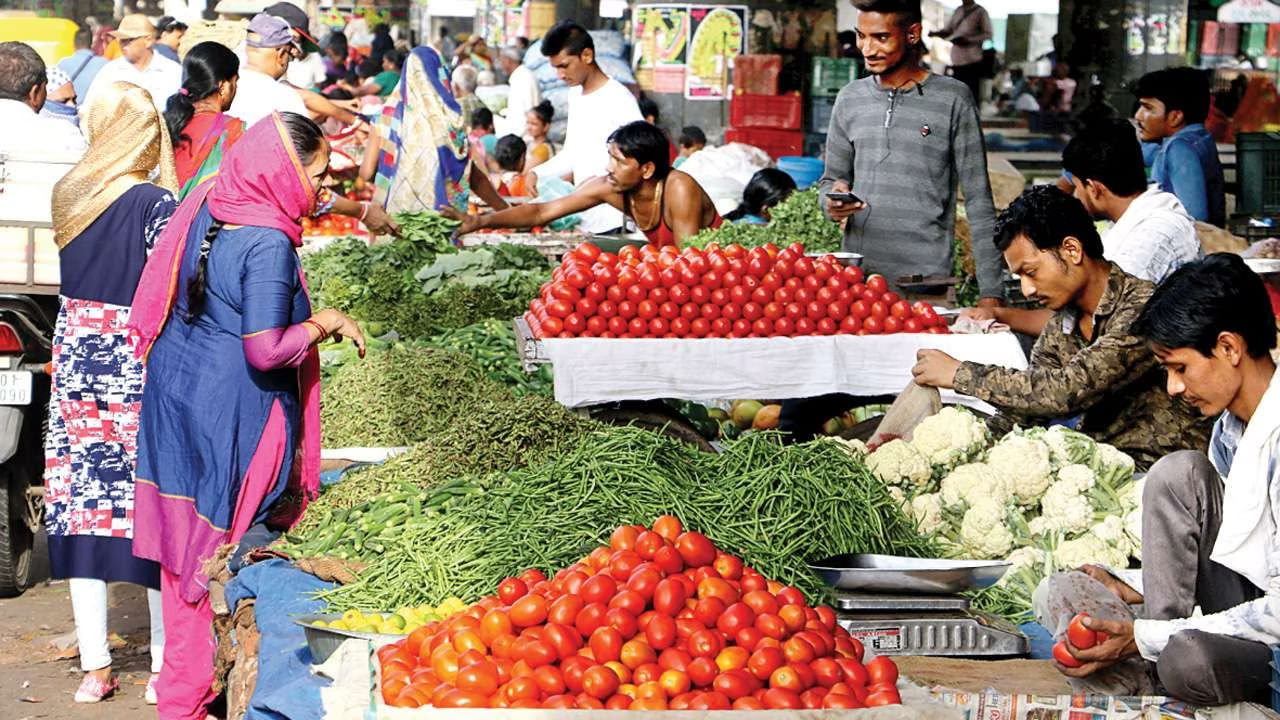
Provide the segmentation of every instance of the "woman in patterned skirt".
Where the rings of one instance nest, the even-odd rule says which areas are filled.
[[[89,148],[84,158],[54,187],[52,215],[61,266],[61,305],[54,338],[49,426],[46,442],[45,499],[52,577],[68,578],[82,668],[86,673],[74,700],[95,703],[119,689],[112,672],[107,629],[107,582],[131,582],[147,587],[151,619],[151,658],[153,674],[145,695],[154,704],[154,681],[162,663],[163,641],[158,565],[132,555],[136,438],[144,375],[127,330],[131,302],[150,249],[175,208],[176,177],[168,132],[146,89],[118,81],[87,107],[86,129]]]

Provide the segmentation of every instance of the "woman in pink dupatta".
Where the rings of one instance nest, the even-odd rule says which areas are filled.
[[[318,487],[319,453],[317,344],[330,336],[352,338],[363,354],[364,340],[353,320],[334,310],[312,311],[296,251],[301,239],[300,218],[312,212],[319,182],[326,172],[329,150],[319,128],[307,117],[286,113],[270,115],[250,128],[225,157],[219,174],[190,193],[173,216],[146,268],[134,299],[131,322],[147,367],[138,439],[134,554],[160,563],[164,624],[169,644],[157,686],[160,718],[204,718],[211,693],[214,648],[207,582],[200,568],[221,544],[237,541],[253,523],[288,528]]]

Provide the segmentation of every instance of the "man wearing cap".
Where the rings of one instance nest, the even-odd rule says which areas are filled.
[[[142,87],[149,92],[157,109],[163,111],[170,96],[177,92],[181,85],[182,76],[181,65],[155,52],[156,28],[144,14],[136,13],[124,16],[118,28],[109,34],[120,42],[122,56],[109,62],[97,73],[81,106],[89,106],[96,92],[116,81],[128,82]]]
[[[331,117],[345,124],[353,124],[361,119],[359,115],[339,105],[312,89],[325,81],[324,63],[320,53],[320,46],[309,31],[310,20],[305,11],[290,2],[280,2],[267,7],[262,13],[282,19],[289,25],[294,37],[295,52],[284,79],[301,97],[307,109],[314,118]]]
[[[156,21],[156,33],[157,41],[155,45],[155,51],[166,58],[179,63],[178,49],[182,38],[189,26],[171,16],[165,16]]]
[[[86,143],[77,126],[60,119],[43,117],[39,114],[46,101],[48,83],[45,63],[31,46],[20,42],[0,42],[0,125],[6,132],[0,134],[0,155],[22,155],[27,153],[61,159],[69,163],[79,160],[86,148]],[[8,172],[12,173],[15,168],[11,165]]]
[[[246,42],[246,65],[241,67],[236,95],[228,113],[250,125],[275,111],[291,112],[310,117],[306,107],[297,90],[281,81],[295,52],[299,52],[289,23],[278,17],[261,13],[250,20]]]

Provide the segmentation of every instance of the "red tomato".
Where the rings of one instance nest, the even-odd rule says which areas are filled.
[[[863,282],[864,275],[862,269],[857,266],[851,266],[843,269],[842,274],[846,280],[851,286]]]
[[[825,287],[825,279],[816,275],[816,267],[815,270],[815,274],[803,277],[803,287],[807,290],[813,291],[815,292]]]
[[[750,694],[758,686],[758,682],[751,674],[744,670],[729,670],[718,675],[713,681],[712,687],[717,692],[722,693],[731,700],[736,700]]]
[[[528,587],[523,581],[517,578],[507,578],[498,585],[498,595],[502,602],[507,605],[513,604],[528,592]]]
[[[771,336],[774,332],[774,326],[772,321],[767,318],[757,318],[752,324],[751,329],[751,335],[755,337],[766,337]]]
[[[547,313],[553,318],[563,319],[573,312],[574,307],[570,300],[554,299],[546,304]]]
[[[911,308],[906,301],[898,300],[890,305],[890,315],[900,320],[906,320],[912,316],[912,312]]]
[[[701,317],[710,321],[719,318],[721,313],[721,309],[720,306],[711,302],[708,302],[701,305],[700,312]]]
[[[624,639],[629,639],[635,636],[638,631],[638,622],[635,615],[621,608],[614,608],[607,611],[605,615],[605,623],[619,631]]]
[[[882,295],[888,291],[888,284],[885,278],[879,274],[873,274],[867,277],[866,282],[867,288],[878,295]]]
[[[783,316],[784,308],[784,304],[777,302],[768,302],[763,308],[763,317],[769,320],[774,321]]]
[[[826,305],[818,301],[811,301],[806,304],[805,309],[805,313],[806,317],[816,322],[818,320],[826,317]]]
[[[688,664],[686,671],[694,687],[704,687],[710,685],[718,673],[718,668],[713,660],[709,657],[694,657]]]
[[[586,324],[581,315],[577,313],[572,313],[564,319],[563,323],[564,327],[564,331],[575,335],[580,334],[586,329]]]
[[[636,304],[629,300],[625,300],[617,304],[618,317],[628,321],[636,317]]]
[[[628,325],[628,321],[620,316],[615,316],[608,319],[608,328],[607,332],[616,337],[623,337],[627,333]]]
[[[795,321],[795,334],[803,336],[812,335],[816,333],[816,325],[814,321],[807,317],[801,317]]]
[[[899,333],[904,329],[903,321],[895,317],[888,317],[884,319],[884,332],[888,334]]]
[[[1099,641],[1099,634],[1085,626],[1084,622],[1089,616],[1085,613],[1078,613],[1070,621],[1067,631],[1067,636],[1071,646],[1077,649],[1088,649],[1094,647]]]
[[[637,617],[645,611],[646,602],[642,595],[634,590],[628,589],[621,589],[613,598],[609,604],[610,609],[619,608],[625,610],[632,615]]]
[[[685,337],[689,335],[691,331],[690,322],[681,316],[670,320],[670,331],[678,337]]]
[[[752,335],[752,323],[744,318],[740,318],[733,321],[732,327],[730,335],[735,338],[744,338]]]
[[[790,302],[785,305],[784,310],[785,317],[793,321],[793,322],[804,316],[805,313],[804,308],[799,302]]]
[[[780,317],[774,321],[774,334],[781,336],[793,336],[795,333],[794,321],[790,318],[786,317]]]
[[[585,605],[585,601],[577,595],[565,594],[553,601],[549,607],[547,619],[549,623],[555,623],[563,625],[574,625],[578,615]]]
[[[590,635],[588,644],[596,661],[602,663],[619,659],[625,638],[615,627],[605,625],[598,628]]]
[[[587,669],[583,674],[583,692],[592,697],[601,700],[608,698],[616,692],[620,683],[618,677],[613,670],[602,665],[596,665]]]
[[[826,309],[826,315],[838,323],[849,315],[849,306],[845,303],[836,300],[827,304]]]
[[[867,334],[880,334],[884,332],[884,324],[883,319],[873,316],[863,319],[861,328],[861,332]]]
[[[872,684],[879,684],[883,683],[892,685],[895,684],[898,678],[898,669],[895,663],[891,659],[886,656],[877,656],[865,665]]]
[[[575,619],[574,625],[580,634],[588,637],[605,624],[604,619],[608,609],[603,603],[591,603],[584,606]]]
[[[720,597],[705,597],[697,600],[693,610],[694,618],[705,627],[714,627],[720,615],[725,611],[727,605]]]
[[[681,317],[686,320],[691,322],[700,317],[700,305],[694,303],[691,301],[681,306]]]
[[[815,293],[808,289],[800,288],[794,292],[794,301],[800,305],[804,306],[815,299]]]
[[[711,331],[710,322],[700,316],[690,321],[690,327],[691,335],[698,338],[707,337]]]
[[[716,549],[710,540],[700,533],[689,531],[680,535],[675,542],[675,546],[687,566],[694,568],[701,567],[711,564],[716,558]]]
[[[638,284],[627,287],[625,293],[627,299],[634,303],[638,303],[643,300],[648,299],[649,291],[643,286]]]
[[[652,617],[645,629],[645,636],[650,646],[658,650],[664,650],[673,646],[676,640],[676,627],[675,620],[669,615],[658,613]]]
[[[813,274],[814,270],[814,264],[811,258],[801,256],[793,263],[793,271],[796,276],[803,278]]]
[[[667,577],[656,586],[653,598],[653,606],[656,611],[672,618],[684,608],[689,595],[685,586],[678,581]],[[658,555],[664,554],[660,550]],[[654,562],[658,560],[657,555]]]
[[[741,305],[730,302],[721,306],[721,316],[732,321],[739,320],[742,316]]]
[[[628,324],[627,336],[635,338],[644,337],[648,329],[648,324],[644,319],[637,317],[633,317]]]
[[[689,287],[683,284],[675,284],[668,291],[668,299],[675,304],[680,305],[689,301]]]
[[[874,707],[886,705],[894,705],[901,704],[900,696],[896,689],[888,688],[869,694],[865,701],[866,707]]]
[[[769,679],[776,670],[785,664],[785,657],[782,650],[776,647],[758,647],[749,657],[747,668],[754,676],[763,681]]]
[[[869,304],[861,300],[857,300],[850,305],[850,315],[861,320],[869,317],[871,313]]]
[[[1064,642],[1060,641],[1053,646],[1052,654],[1056,662],[1064,666],[1070,668],[1075,668],[1079,667],[1083,664],[1074,658],[1068,650]]]
[[[798,693],[789,689],[777,687],[772,687],[764,693],[760,700],[766,709],[803,709],[803,704]]]

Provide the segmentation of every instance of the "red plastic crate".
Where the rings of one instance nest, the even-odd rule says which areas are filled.
[[[782,56],[774,54],[761,54],[759,55],[739,55],[734,59],[733,84],[736,91],[758,95],[778,95],[779,79],[782,63]]]
[[[1280,24],[1270,24],[1268,28],[1266,50],[1267,57],[1280,57]]]
[[[731,98],[730,109],[730,126],[734,128],[759,128],[798,129],[802,127],[804,112],[803,97],[798,93],[790,93],[783,95],[765,95],[737,93]]]
[[[802,130],[783,130],[756,128],[729,128],[725,134],[725,143],[736,142],[754,146],[763,150],[775,159],[785,156],[799,156],[804,154],[805,134]]]

